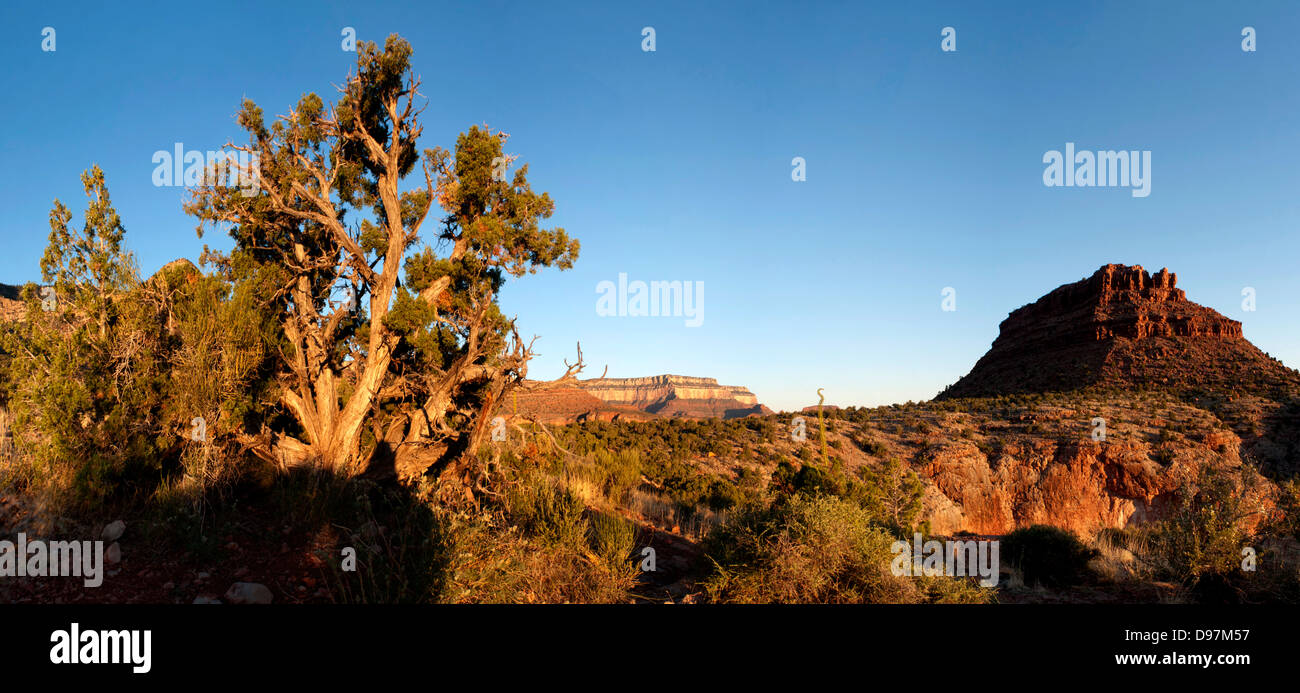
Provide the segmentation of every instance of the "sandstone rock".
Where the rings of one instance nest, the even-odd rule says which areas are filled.
[[[259,583],[237,582],[228,589],[224,597],[227,602],[234,604],[270,604],[273,600],[273,595],[267,587]]]
[[[116,542],[121,538],[125,530],[125,522],[121,520],[117,520],[105,526],[102,533],[102,540],[109,542]]]

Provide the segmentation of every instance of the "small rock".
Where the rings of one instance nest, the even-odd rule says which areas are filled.
[[[210,573],[206,572],[199,572],[197,575],[197,580],[206,580],[210,577]]]
[[[162,587],[165,590],[174,590],[175,586],[174,582],[169,581],[169,582],[163,584]]]
[[[102,540],[110,542],[115,542],[119,540],[124,533],[125,527],[125,523],[121,520],[117,520],[106,525],[102,533]]]
[[[234,577],[241,577],[249,572],[247,567],[239,567],[234,573]]]
[[[121,550],[120,546],[117,542],[113,542],[107,549],[105,553],[105,559],[108,564],[118,564],[121,560]]]
[[[258,583],[238,582],[233,584],[225,594],[225,599],[234,604],[271,604],[274,596],[267,587]]]
[[[222,604],[221,600],[209,595],[200,595],[193,600],[193,604]]]

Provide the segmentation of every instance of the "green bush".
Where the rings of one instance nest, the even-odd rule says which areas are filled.
[[[893,536],[873,524],[869,513],[853,502],[831,496],[812,497],[798,496],[771,507],[754,507],[743,512],[732,521],[717,528],[705,539],[705,551],[716,568],[703,584],[712,602],[747,603],[875,603],[984,602],[990,600],[992,592],[967,579],[922,576],[914,577],[892,575],[891,568]]]
[[[612,569],[616,570],[626,568],[635,545],[635,528],[632,523],[621,517],[609,513],[597,512],[590,517],[590,538],[593,551]]]
[[[596,452],[593,458],[597,467],[603,471],[603,491],[608,498],[616,503],[624,503],[635,488],[640,484],[642,475],[642,462],[640,452],[634,449],[624,449],[616,452],[602,451]]]
[[[1202,477],[1198,486],[1184,485],[1177,493],[1177,509],[1157,528],[1156,541],[1172,578],[1185,581],[1195,581],[1207,575],[1224,575],[1238,571],[1242,560],[1241,553],[1247,537],[1240,524],[1247,513],[1232,481],[1221,475],[1211,473]]]
[[[560,485],[539,475],[531,475],[520,485],[512,487],[507,496],[507,505],[510,519],[529,534],[548,542],[576,544],[585,541],[588,525],[583,515],[584,507],[581,501]]]

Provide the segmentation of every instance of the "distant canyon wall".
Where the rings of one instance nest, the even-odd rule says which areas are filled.
[[[661,375],[641,378],[604,378],[579,381],[579,387],[596,397],[611,404],[623,404],[643,408],[672,400],[732,400],[744,406],[758,406],[757,397],[745,387],[719,385],[716,379],[673,375]]]

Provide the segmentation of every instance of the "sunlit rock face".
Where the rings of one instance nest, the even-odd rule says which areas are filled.
[[[767,412],[766,408],[759,404],[755,395],[744,387],[720,385],[712,378],[671,375],[661,375],[641,378],[604,378],[579,381],[578,386],[595,397],[610,404],[629,406],[659,416],[693,418],[735,418]]]

